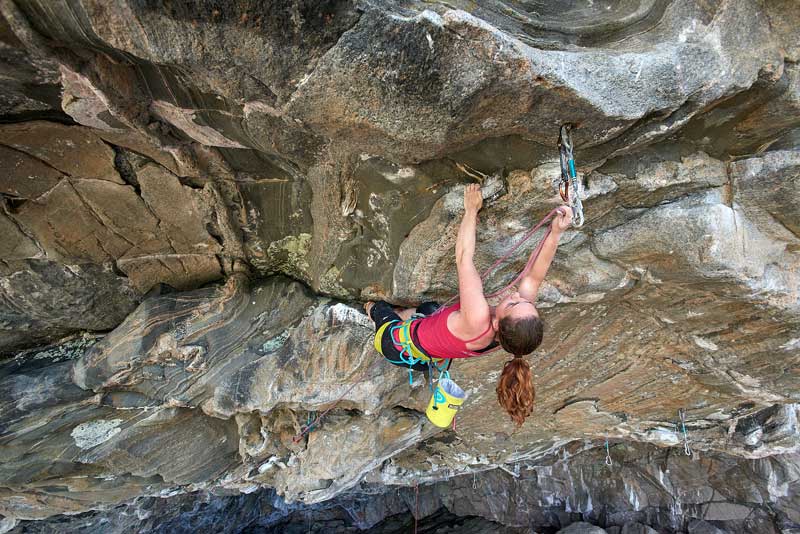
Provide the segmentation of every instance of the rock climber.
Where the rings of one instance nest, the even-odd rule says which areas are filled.
[[[572,212],[568,206],[562,206],[551,223],[551,230],[530,270],[519,282],[518,291],[511,293],[495,306],[490,306],[485,298],[482,280],[473,262],[478,214],[483,202],[479,184],[466,185],[464,196],[464,215],[458,232],[455,251],[460,303],[440,309],[436,303],[425,303],[416,308],[396,310],[386,301],[368,302],[364,308],[376,327],[375,346],[390,363],[421,371],[429,369],[428,360],[440,362],[446,359],[476,356],[489,352],[499,346],[514,357],[504,365],[496,390],[499,402],[517,426],[521,426],[532,410],[535,395],[530,364],[523,357],[533,352],[542,342],[543,324],[535,304],[539,288],[548,270],[556,251],[560,237],[571,222]],[[405,340],[418,361],[409,366],[402,356],[402,347],[397,328],[387,328],[409,320],[410,340]]]

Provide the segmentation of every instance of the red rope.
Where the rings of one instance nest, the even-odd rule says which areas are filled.
[[[333,405],[318,415],[316,419],[311,423],[302,427],[301,428],[301,432],[293,437],[293,443],[298,443],[303,437],[306,434],[328,413],[335,408],[344,397],[357,386],[375,366],[383,360],[382,358],[380,359],[375,359],[372,365],[367,368],[367,369],[358,381],[353,382],[349,388],[335,401]]]
[[[518,248],[527,241],[545,224],[550,221],[560,208],[559,207],[552,210],[535,226],[525,233],[521,239],[505,254],[493,263],[481,276],[481,281],[485,282],[486,280],[493,271],[511,257]],[[529,272],[539,255],[545,241],[549,235],[551,230],[548,228],[536,249],[534,250],[522,271],[515,277],[513,281],[500,289],[484,296],[488,299],[501,295],[514,286]],[[458,294],[450,299],[435,312],[439,312],[458,299]]]
[[[493,263],[481,276],[481,281],[484,283],[491,273],[504,262],[513,255],[516,250],[529,239],[544,225],[552,219],[554,215],[560,211],[560,206],[552,210],[535,226],[525,233],[521,239],[505,254]],[[484,296],[487,300],[502,295],[515,285],[528,273],[535,263],[551,230],[547,228],[546,232],[535,249],[531,254],[525,266],[515,278],[508,284],[500,289]],[[500,346],[487,351],[478,352],[467,350],[461,352],[466,356],[478,356],[488,354],[500,350]],[[433,313],[439,313],[454,302],[460,297],[455,295]]]
[[[555,208],[550,212],[535,226],[531,229],[504,255],[492,264],[481,276],[481,280],[485,281],[489,274],[504,262],[524,243],[529,239],[545,224],[557,213],[560,208]],[[542,247],[550,232],[549,227],[539,244],[530,257],[524,268],[513,281],[504,287],[486,296],[487,299],[495,297],[502,294],[517,283],[532,267],[541,251]],[[300,433],[293,437],[293,443],[297,443],[328,413],[335,408],[338,404],[361,380],[355,382],[335,401],[333,405],[317,416],[317,418],[311,423],[302,427]],[[433,313],[438,313],[458,298],[457,294]],[[383,358],[376,360],[365,372],[362,378],[368,374]],[[455,418],[452,425],[455,431]]]
[[[414,528],[414,534],[417,534],[418,521],[419,513],[419,494],[418,481],[415,480],[414,487],[415,485],[415,508],[416,510],[414,516],[415,521]]]

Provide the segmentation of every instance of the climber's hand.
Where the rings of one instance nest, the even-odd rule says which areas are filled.
[[[465,211],[469,212],[471,211],[476,213],[481,209],[483,201],[480,186],[479,184],[469,184],[465,187],[464,196],[464,205]]]
[[[567,206],[561,206],[551,223],[551,231],[558,234],[562,233],[570,226],[572,219],[572,209]]]

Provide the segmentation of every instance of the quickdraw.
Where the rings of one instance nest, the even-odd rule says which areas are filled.
[[[577,177],[573,149],[573,145],[570,132],[572,127],[568,124],[563,124],[560,129],[558,144],[560,157],[561,176],[561,180],[559,184],[559,192],[563,201],[570,206],[573,212],[573,225],[580,228],[584,223],[584,217],[582,203],[580,197],[582,190],[581,184]]]
[[[678,413],[680,418],[680,422],[681,428],[683,434],[684,442],[684,453],[688,456],[692,456],[693,454],[688,437],[688,433],[686,428],[685,419],[685,413],[684,409],[679,409]]]
[[[610,454],[609,442],[607,438],[605,440],[605,447],[606,453],[605,464],[608,466],[614,465]]]

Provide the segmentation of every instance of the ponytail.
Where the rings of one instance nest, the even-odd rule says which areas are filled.
[[[543,321],[538,317],[534,316],[521,319],[514,319],[507,317],[500,321],[498,335],[499,341],[504,350],[514,355],[513,359],[505,363],[496,390],[499,404],[505,409],[518,428],[532,412],[535,395],[530,364],[522,356],[532,353],[541,343],[543,336]]]
[[[514,356],[513,360],[506,361],[496,388],[498,402],[510,416],[518,428],[532,412],[535,396],[535,390],[533,384],[530,364],[521,356]]]

